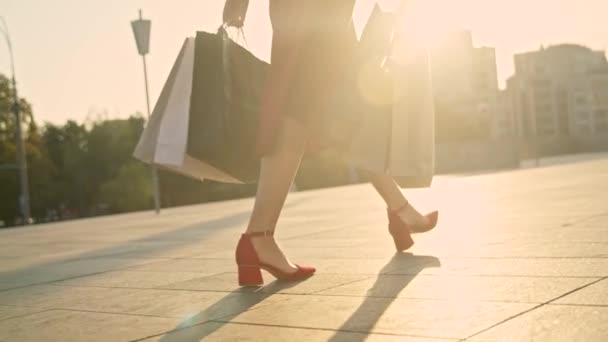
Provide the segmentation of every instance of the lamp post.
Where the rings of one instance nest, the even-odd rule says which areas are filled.
[[[13,104],[12,108],[15,116],[17,155],[17,167],[19,171],[20,189],[19,204],[23,221],[24,224],[28,224],[31,218],[30,211],[29,189],[27,171],[27,162],[24,149],[21,121],[21,114],[18,93],[16,83],[14,60],[12,45],[8,28],[4,17],[0,17],[3,26],[0,30],[6,41],[8,47],[11,65],[11,80],[13,91]]]
[[[142,10],[139,10],[139,19],[131,22],[132,27],[138,51],[138,52],[142,57],[143,63],[145,87],[147,111],[148,121],[150,117],[150,105],[148,85],[148,79],[146,57],[149,51],[150,32],[151,24],[151,20],[144,20],[142,16]],[[151,166],[154,197],[155,210],[157,214],[160,213],[160,193],[158,179],[158,174],[156,166],[152,164]]]

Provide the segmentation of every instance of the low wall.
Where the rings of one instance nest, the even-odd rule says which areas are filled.
[[[519,163],[519,156],[517,143],[511,140],[504,139],[504,140],[472,142],[444,143],[436,145],[436,173],[443,173],[466,172],[473,171],[508,168],[517,167]]]

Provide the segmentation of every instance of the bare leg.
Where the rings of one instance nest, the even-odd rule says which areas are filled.
[[[408,203],[407,199],[406,199],[393,178],[387,175],[369,173],[368,176],[372,184],[377,191],[385,202],[389,210],[393,211],[398,210],[406,206]]]
[[[428,219],[411,206],[392,177],[388,175],[376,174],[371,174],[370,172],[369,177],[374,187],[384,200],[389,210],[394,211],[399,211],[398,214],[403,221],[413,226],[428,224]]]
[[[285,118],[282,129],[279,135],[275,150],[269,155],[262,158],[258,187],[253,211],[247,229],[247,233],[270,231],[275,229],[281,211],[300,164],[306,143],[306,136],[300,124],[289,118]],[[290,263],[272,237],[258,237],[252,240],[261,261],[272,265],[286,272],[294,272],[298,269]]]

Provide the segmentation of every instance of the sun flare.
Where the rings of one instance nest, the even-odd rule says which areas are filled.
[[[462,18],[466,11],[463,7],[455,3],[437,0],[414,0],[407,2],[401,13],[399,33],[404,36],[404,40],[409,45],[431,49],[440,46],[452,32],[460,29],[467,28],[462,23]]]

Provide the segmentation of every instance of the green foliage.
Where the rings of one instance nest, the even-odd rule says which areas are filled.
[[[151,184],[150,169],[141,163],[135,162],[128,162],[121,166],[116,176],[101,184],[99,194],[99,199],[103,208],[107,208],[111,212],[116,213],[142,210],[150,208],[153,198],[152,190],[150,184]]]
[[[139,114],[123,120],[108,120],[96,122],[88,127],[70,120],[63,125],[46,124],[41,130],[33,119],[30,103],[20,98],[28,174],[31,212],[36,222],[151,209],[153,204],[151,173],[150,167],[134,159],[132,154],[146,122]],[[230,199],[254,195],[255,185],[233,185],[198,181],[161,170],[159,171],[163,207],[193,204],[209,201]],[[9,79],[0,74],[0,165],[17,164],[15,117],[12,111],[12,87]],[[18,200],[20,192],[18,170],[5,168],[0,170],[0,220],[9,225],[17,223],[20,215]]]
[[[48,221],[151,209],[153,205],[151,168],[134,159],[132,155],[146,121],[139,115],[134,115],[127,119],[99,121],[87,126],[70,120],[62,125],[46,124],[40,129],[34,121],[30,104],[24,99],[20,99],[28,173],[31,213],[36,223]],[[207,181],[202,182],[181,176],[165,170],[159,170],[159,181],[163,207],[186,205],[210,201],[225,200],[254,196],[257,185],[225,184]],[[304,160],[296,181],[298,189],[309,189],[351,183],[350,171],[340,161],[339,156],[326,152],[318,156],[309,157]],[[17,164],[15,118],[12,110],[12,88],[8,79],[0,74],[0,165]],[[20,215],[18,199],[20,191],[17,169],[0,169],[0,220],[9,225],[17,223]]]

